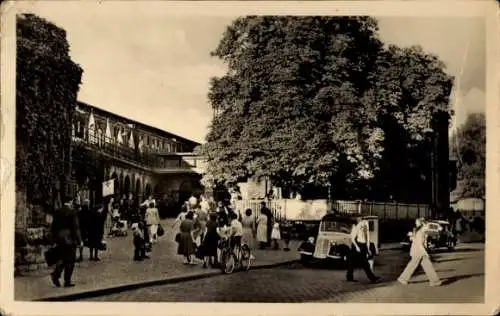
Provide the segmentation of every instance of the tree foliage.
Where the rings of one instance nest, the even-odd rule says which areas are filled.
[[[457,178],[458,182],[457,189],[457,195],[463,198],[483,198],[485,195],[485,179],[486,157],[486,125],[484,113],[473,113],[468,116],[466,122],[456,130],[450,141],[450,151],[453,156],[457,158],[458,164],[458,171]]]
[[[209,98],[215,114],[207,139],[200,152],[208,158],[206,181],[232,182],[252,177],[268,177],[279,185],[291,186],[300,191],[307,185],[337,184],[335,192],[348,191],[354,187],[374,185],[376,178],[385,176],[383,161],[409,151],[423,141],[422,128],[428,126],[433,112],[447,110],[448,98],[451,88],[451,78],[444,73],[442,64],[436,57],[426,54],[419,48],[384,47],[379,37],[376,19],[368,17],[330,17],[250,16],[236,19],[227,29],[213,55],[227,63],[228,71],[223,77],[212,79]]]
[[[31,14],[18,15],[17,22],[16,117],[16,184],[27,192],[30,200],[49,204],[53,197],[55,183],[66,175],[70,159],[70,155],[72,119],[74,111],[82,73],[82,69],[71,60],[65,31],[59,28],[43,19]]]

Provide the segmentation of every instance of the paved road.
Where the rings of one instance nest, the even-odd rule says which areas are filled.
[[[356,271],[357,283],[345,283],[345,272],[338,269],[315,267],[304,267],[299,264],[293,264],[285,267],[245,272],[176,284],[146,288],[90,299],[94,301],[102,301],[195,302],[388,302],[482,302],[484,298],[484,244],[463,244],[453,253],[443,253],[435,256],[435,267],[446,284],[439,288],[429,288],[421,271],[414,278],[414,282],[405,287],[394,282],[408,260],[407,256],[396,250],[386,250],[379,258],[379,263],[376,268],[377,272],[383,279],[382,283],[374,285],[368,283],[362,271]]]

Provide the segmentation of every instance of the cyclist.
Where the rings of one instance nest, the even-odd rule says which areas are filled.
[[[241,245],[241,241],[243,234],[243,227],[240,221],[238,221],[238,216],[236,213],[232,212],[230,214],[231,223],[230,221],[230,228],[231,232],[230,243],[231,247],[238,259],[240,255]]]

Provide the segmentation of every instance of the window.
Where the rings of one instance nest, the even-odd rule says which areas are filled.
[[[375,222],[373,221],[368,221],[369,225],[369,231],[372,232],[375,230]]]
[[[321,224],[320,231],[327,232],[334,232],[351,233],[352,223],[345,221],[323,221]]]
[[[84,134],[84,129],[82,125],[83,125],[80,120],[77,120],[76,123],[76,131],[75,133],[76,137],[83,138]]]

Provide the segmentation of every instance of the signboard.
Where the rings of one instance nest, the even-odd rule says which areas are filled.
[[[112,180],[104,181],[103,184],[103,197],[110,196],[108,195],[112,195],[115,193],[114,190],[114,183],[115,179],[110,179]]]

